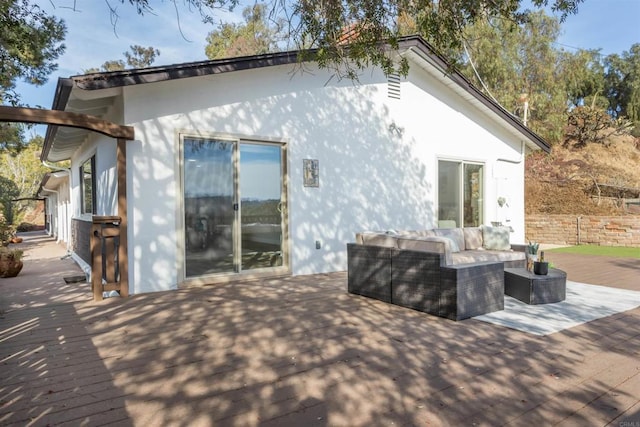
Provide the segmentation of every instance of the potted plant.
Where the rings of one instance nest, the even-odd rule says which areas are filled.
[[[533,270],[535,275],[547,275],[549,270],[549,263],[545,261],[544,257],[544,253],[543,250],[540,254],[540,259],[534,262]]]
[[[23,263],[21,259],[24,251],[15,249],[13,250],[4,248],[0,248],[0,278],[6,278],[13,277],[17,276],[23,267]]]
[[[529,241],[529,242],[526,248],[526,250],[527,270],[532,271],[533,271],[534,264],[537,260],[537,254],[539,247],[539,243]]]
[[[547,275],[549,270],[549,262],[537,261],[535,262],[534,263],[534,274],[539,275]]]

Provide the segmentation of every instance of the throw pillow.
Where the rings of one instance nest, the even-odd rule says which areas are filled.
[[[465,227],[463,229],[465,244],[465,250],[474,250],[481,249],[483,245],[483,235],[481,227]]]
[[[446,237],[451,239],[455,242],[460,251],[465,249],[465,240],[463,232],[461,228],[452,228],[450,229],[434,229],[436,236]]]
[[[509,229],[504,227],[498,227],[482,226],[483,242],[483,248],[490,250],[500,250],[504,251],[512,249],[509,242],[510,233]]]
[[[455,239],[454,239],[447,237],[440,237],[444,240],[445,238],[448,244],[451,253],[459,253],[460,251],[460,249]]]

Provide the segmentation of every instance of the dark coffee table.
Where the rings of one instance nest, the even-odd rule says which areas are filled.
[[[565,300],[566,296],[566,273],[558,269],[549,269],[548,275],[537,275],[524,268],[504,268],[505,294],[515,298],[527,304],[533,305],[559,302]]]

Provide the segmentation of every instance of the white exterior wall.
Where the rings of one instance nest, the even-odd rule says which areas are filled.
[[[61,184],[57,189],[58,193],[56,197],[56,205],[52,207],[56,210],[57,224],[57,242],[63,242],[69,245],[70,241],[70,231],[69,227],[70,223],[71,203],[69,195],[69,184],[67,180]]]
[[[433,215],[437,217],[438,160],[461,160],[475,162],[484,164],[484,224],[490,225],[494,220],[513,227],[512,242],[524,242],[524,144],[459,96],[454,95],[432,76],[414,66],[407,82],[402,87],[402,102],[396,105],[396,109],[399,127],[404,130],[404,138],[413,148],[415,158],[425,160],[427,181],[432,183],[435,209]],[[497,202],[498,197],[504,197],[508,203],[501,208]]]
[[[45,202],[48,225],[47,233],[51,236],[56,238],[57,241],[59,241],[59,224],[60,219],[58,213],[58,197],[56,193],[49,191],[45,192],[45,196],[46,194]]]
[[[71,215],[71,203],[69,195],[69,188],[68,177],[55,187],[50,189],[43,189],[43,194],[45,197],[46,208],[49,224],[49,228],[47,231],[51,236],[56,238],[56,243],[64,242],[68,245],[70,241],[70,232],[69,228]]]
[[[89,133],[88,139],[74,154],[71,159],[72,212],[73,218],[91,221],[91,215],[81,213],[80,180],[79,168],[85,161],[95,155],[96,202],[95,215],[117,215],[117,183],[116,160],[116,140],[97,133]],[[105,119],[117,123],[122,121],[122,105],[118,103],[112,107]]]
[[[81,205],[80,166],[88,159],[95,155],[96,202],[95,215],[117,215],[117,184],[116,161],[116,140],[91,131],[88,135],[87,141],[71,156],[70,179],[64,191],[66,201],[65,203],[58,203],[58,212],[64,211],[66,218],[63,225],[68,249],[71,250],[71,220],[75,219],[88,222],[92,222],[92,215],[83,213]],[[104,119],[117,123],[122,122],[122,106],[121,99],[112,107]],[[78,254],[73,254],[73,258],[88,275],[92,269]],[[59,196],[60,202],[64,202],[65,200]]]
[[[502,219],[496,201],[499,194],[509,200],[508,217],[514,229],[513,242],[522,242],[524,233],[523,162],[515,164],[497,161],[501,158],[516,160],[520,158],[520,143],[416,66],[402,86],[402,100],[388,99],[386,79],[379,73],[364,73],[360,86],[347,81],[337,83],[324,71],[291,76],[293,66],[281,66],[150,84],[124,87],[124,124],[135,126],[136,140],[128,144],[129,258],[131,293],[175,289],[182,279],[179,182],[180,176],[178,132],[189,131],[211,134],[230,134],[285,141],[287,145],[289,181],[288,190],[292,274],[319,273],[346,269],[346,243],[353,241],[355,232],[368,229],[412,229],[431,228],[436,224],[437,162],[439,157],[483,162],[485,166],[485,222]],[[303,186],[302,159],[319,159],[321,185],[317,188]],[[105,208],[116,201],[108,194],[101,206]],[[109,174],[106,188],[115,188]],[[315,248],[315,240],[323,242],[320,251]],[[84,158],[78,156],[75,168]],[[91,148],[82,151],[89,156]]]

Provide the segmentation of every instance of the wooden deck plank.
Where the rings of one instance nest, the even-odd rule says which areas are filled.
[[[60,259],[39,263],[47,268],[39,277],[35,269],[18,285],[8,281],[12,301],[0,295],[0,425],[49,424],[190,425],[354,425],[449,425],[472,421],[480,425],[539,423],[546,425],[606,424],[615,420],[637,421],[640,398],[636,392],[640,378],[640,308],[612,316],[541,338],[473,320],[455,322],[346,293],[346,273],[338,273],[221,285],[92,302],[90,287],[71,289],[64,300],[47,294],[38,280],[47,281],[49,288],[60,285],[50,270]],[[584,263],[570,262],[580,266],[581,281],[602,280],[600,272],[607,269],[610,277],[627,277],[627,264],[600,259],[597,267],[589,260],[592,276],[586,277]],[[606,284],[640,291],[640,283],[625,279]],[[38,290],[27,297],[19,295],[16,287]],[[575,272],[568,268],[570,281]]]

